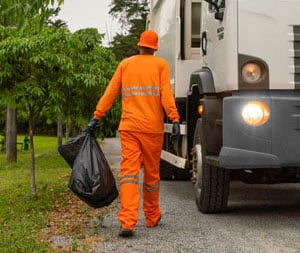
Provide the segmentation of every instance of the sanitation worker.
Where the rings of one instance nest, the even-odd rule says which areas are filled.
[[[146,221],[146,227],[156,227],[161,218],[161,210],[159,206],[159,190],[160,186],[159,163],[163,144],[164,132],[164,110],[168,117],[173,123],[173,133],[171,137],[175,142],[180,136],[179,115],[175,103],[170,82],[170,73],[168,64],[164,59],[154,56],[154,52],[158,49],[158,34],[150,29],[142,33],[138,42],[139,54],[123,60],[119,65],[104,93],[97,104],[94,116],[90,122],[89,127],[92,131],[96,129],[100,118],[105,116],[105,112],[109,110],[119,93],[121,92],[122,96],[122,113],[120,123],[118,128],[120,136],[122,159],[120,165],[120,199],[121,209],[117,215],[121,225],[119,236],[126,237],[131,237],[138,221],[138,213],[140,196],[138,179],[141,166],[143,165],[144,174],[143,183],[143,209]]]

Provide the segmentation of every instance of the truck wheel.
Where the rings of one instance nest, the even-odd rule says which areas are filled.
[[[167,181],[174,180],[174,166],[171,164],[161,159],[160,162],[160,179],[163,180]]]
[[[220,168],[206,163],[202,161],[201,145],[197,144],[192,151],[193,157],[192,164],[193,162],[193,175],[197,174],[196,178],[195,187],[195,197],[197,206],[199,211],[203,213],[219,213],[224,212],[227,206],[228,199],[229,193],[229,186],[230,182],[229,171],[223,168]]]

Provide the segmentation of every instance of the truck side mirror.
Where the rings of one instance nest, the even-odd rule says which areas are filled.
[[[222,21],[224,16],[224,12],[217,11],[215,14],[215,19]]]
[[[221,21],[223,20],[224,12],[220,12],[220,11],[219,7],[217,3],[211,0],[203,0],[210,4],[216,9],[215,18],[216,19]]]

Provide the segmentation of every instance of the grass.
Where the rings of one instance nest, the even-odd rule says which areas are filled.
[[[30,184],[30,151],[18,150],[18,161],[13,163],[6,162],[6,158],[4,153],[0,151],[0,222],[1,226],[0,233],[0,252],[49,252],[49,245],[45,242],[39,240],[38,234],[47,224],[47,218],[46,213],[54,209],[56,201],[63,198],[67,190],[68,179],[70,175],[70,168],[57,151],[57,139],[53,137],[35,136],[34,139],[36,167],[37,201],[31,197]],[[24,136],[18,136],[18,141],[23,141]]]

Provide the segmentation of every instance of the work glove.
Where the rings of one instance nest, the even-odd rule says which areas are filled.
[[[94,118],[93,117],[90,121],[89,125],[88,123],[88,127],[90,131],[90,132],[94,132],[96,129],[97,127],[98,129],[99,125],[98,122],[100,121]]]
[[[171,136],[171,140],[174,142],[178,141],[180,136],[180,126],[179,122],[174,122],[173,124],[173,128]]]

